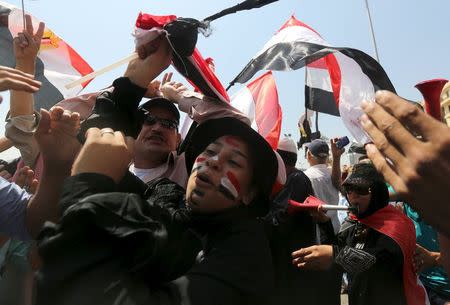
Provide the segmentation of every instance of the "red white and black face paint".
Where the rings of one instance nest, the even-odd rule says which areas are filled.
[[[233,147],[238,148],[239,146],[239,138],[232,136],[226,136],[225,138],[225,142]]]
[[[192,168],[192,172],[198,170],[203,166],[204,166],[205,162],[206,162],[206,158],[201,156],[198,156],[195,161]]]
[[[228,198],[232,200],[234,200],[239,196],[240,192],[240,185],[236,177],[232,172],[228,171],[226,174],[226,176],[221,178],[220,186],[219,187],[219,191],[223,194]]]

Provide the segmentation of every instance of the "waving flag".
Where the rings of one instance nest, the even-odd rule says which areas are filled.
[[[36,64],[36,79],[42,82],[42,87],[35,95],[35,107],[49,109],[58,102],[64,99],[76,96],[88,83],[85,83],[69,90],[64,87],[64,85],[81,77],[93,71],[86,61],[82,58],[64,41],[46,26]],[[22,10],[5,2],[0,2],[0,65],[11,67],[15,67],[15,58],[13,50],[13,39],[19,32],[23,31],[23,17]],[[32,21],[35,29],[39,23],[39,20],[32,16]]]
[[[205,95],[219,99],[227,103],[230,101],[229,96],[214,72],[195,46],[197,39],[198,25],[196,20],[179,18],[173,15],[163,16],[157,16],[148,14],[140,13],[136,21],[135,35],[137,45],[148,42],[156,38],[161,31],[166,32],[168,40],[170,41],[173,52],[172,64],[196,89]]]
[[[248,117],[252,123],[252,127],[264,137],[274,150],[277,148],[281,130],[282,116],[282,111],[278,101],[278,95],[275,81],[270,71],[269,71],[258,78],[239,91],[232,97],[231,104],[234,108],[238,109]]]
[[[379,63],[371,57],[360,50],[340,47],[332,47],[312,28],[292,16],[262,49],[253,58],[230,84],[247,82],[256,72],[263,69],[268,70],[289,71],[299,69],[308,65],[306,84],[306,107],[313,110],[341,116],[346,127],[358,142],[365,143],[369,141],[359,122],[359,117],[363,114],[359,105],[362,100],[374,100],[374,94],[376,90],[382,89],[396,92],[387,75]],[[317,63],[313,62],[323,59]]]

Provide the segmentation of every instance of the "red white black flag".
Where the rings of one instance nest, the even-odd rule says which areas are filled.
[[[252,126],[260,135],[262,135],[275,151],[277,148],[281,131],[282,117],[282,111],[278,99],[278,94],[276,84],[271,72],[269,71],[238,91],[231,99],[231,105],[242,112],[250,119]]]
[[[288,71],[295,70],[308,66],[306,82],[306,108],[334,115],[340,115],[347,128],[358,142],[368,142],[369,140],[359,123],[359,118],[363,112],[359,106],[362,100],[373,100],[375,91],[381,89],[396,92],[387,75],[379,63],[367,54],[359,50],[350,48],[332,47],[312,28],[292,16],[253,58],[231,83],[244,83],[260,70],[267,70]]]

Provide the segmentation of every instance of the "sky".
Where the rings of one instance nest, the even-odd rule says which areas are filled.
[[[230,82],[283,24],[292,15],[312,27],[333,46],[357,48],[375,57],[365,4],[365,0],[280,0],[265,7],[226,16],[212,23],[212,35],[206,38],[200,34],[197,46],[204,56],[215,58],[216,74],[225,86]],[[25,10],[46,23],[48,27],[68,43],[96,70],[108,65],[128,55],[133,51],[134,43],[131,35],[137,15],[140,11],[157,15],[173,15],[202,19],[243,0],[164,0],[89,0],[67,1],[25,0]],[[421,81],[434,78],[450,78],[450,33],[448,24],[450,9],[450,0],[430,0],[426,1],[410,0],[368,0],[378,47],[380,62],[394,85],[398,94],[410,100],[417,101],[423,99],[413,85]],[[304,110],[304,69],[288,72],[274,72],[283,114],[282,134],[290,134],[297,142],[298,136],[297,121]],[[338,117],[319,114],[319,130],[328,137],[340,137],[349,134]],[[125,70],[125,65],[95,79],[85,89],[84,93],[95,91],[110,85],[114,79],[122,75]],[[8,109],[8,103],[4,102],[0,107],[0,117],[4,118]],[[230,96],[242,87],[238,84],[230,89]],[[11,0],[6,2],[21,7],[21,1]],[[185,81],[178,74],[174,80]],[[6,101],[9,95],[2,93]],[[265,72],[261,71],[253,79]],[[2,134],[4,126],[0,126]]]

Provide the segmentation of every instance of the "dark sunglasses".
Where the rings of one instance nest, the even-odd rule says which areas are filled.
[[[144,115],[144,124],[146,125],[150,125],[150,126],[155,124],[158,123],[163,127],[167,129],[177,129],[178,127],[178,122],[174,120],[166,119],[159,118],[155,116],[148,113]]]
[[[370,188],[366,187],[350,185],[344,185],[342,188],[343,194],[346,195],[347,195],[352,192],[362,196],[370,194],[371,192]]]

